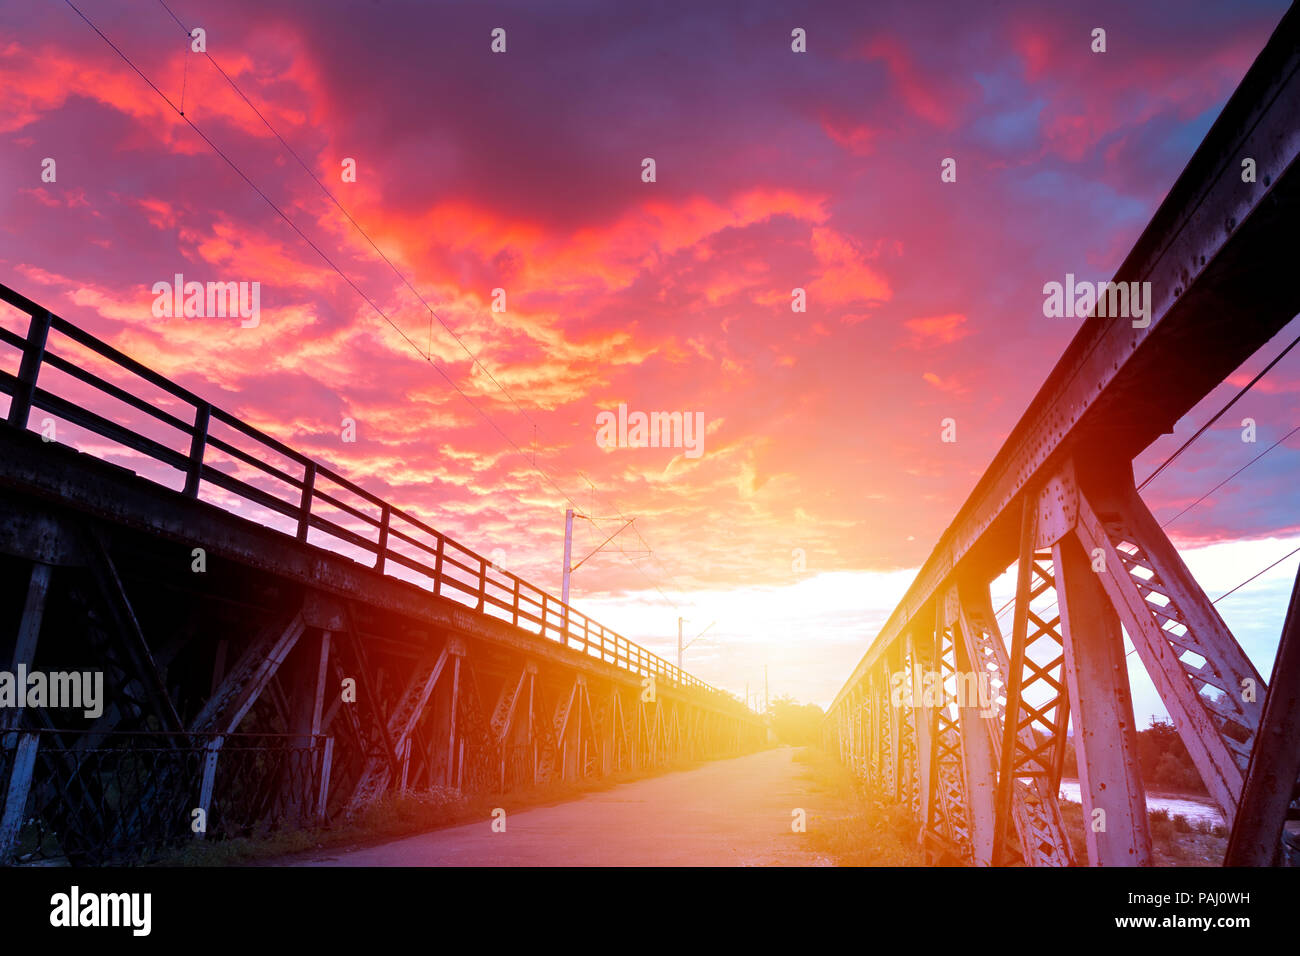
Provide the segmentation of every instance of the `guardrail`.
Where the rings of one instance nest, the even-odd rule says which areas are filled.
[[[21,358],[17,375],[0,369],[0,391],[11,396],[8,425],[26,429],[32,409],[39,408],[179,472],[185,477],[181,494],[197,499],[203,482],[291,520],[297,540],[307,543],[310,532],[319,532],[312,545],[335,544],[327,550],[366,554],[381,574],[393,566],[425,581],[415,581],[438,597],[445,597],[641,676],[654,675],[657,683],[703,691],[741,706],[733,698],[611,630],[403,510],[186,389],[1,283],[0,299],[30,317],[26,337],[0,326],[0,342],[19,350]],[[38,385],[41,370],[52,368],[114,400],[181,434],[189,449],[184,452]],[[131,374],[190,410],[182,415],[105,378],[110,368]],[[101,375],[50,349],[51,331],[84,348],[107,364]],[[222,467],[214,452],[257,474],[268,487],[260,487]],[[252,450],[236,444],[236,435],[253,441]],[[349,518],[351,528],[333,519],[326,511]],[[225,438],[214,432],[222,425],[232,433]],[[269,456],[283,460],[283,467],[270,463]]]
[[[168,848],[196,838],[233,838],[280,828],[319,824],[325,819],[334,738],[322,735],[124,731],[97,732],[43,728],[12,731],[0,735],[0,781],[11,782],[11,771],[18,766],[25,798],[13,809],[8,838],[0,848],[0,865],[65,859],[77,866],[150,861]]]

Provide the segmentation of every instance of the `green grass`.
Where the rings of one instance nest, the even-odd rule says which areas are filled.
[[[922,866],[922,858],[914,837],[915,830],[908,808],[871,791],[836,759],[817,748],[798,748],[793,759],[804,766],[804,778],[814,791],[827,795],[827,810],[818,816],[818,826],[809,828],[808,837],[812,848],[843,866]]]
[[[831,807],[822,824],[808,834],[814,848],[845,866],[924,866],[909,807],[872,791],[835,758],[816,748],[800,748],[793,759],[805,766],[805,778],[816,792],[826,793]],[[1221,866],[1227,842],[1227,831],[1222,825],[1196,824],[1181,815],[1170,816],[1166,810],[1150,810],[1148,817],[1156,866]],[[1087,865],[1083,809],[1079,804],[1063,800],[1059,804],[1077,864]]]
[[[1172,816],[1165,809],[1148,810],[1148,824],[1151,838],[1154,863],[1158,866],[1218,866],[1222,864],[1227,842],[1227,829],[1221,824],[1194,823],[1180,814]],[[1059,804],[1076,860],[1081,866],[1087,863],[1083,807],[1079,804],[1063,800]]]

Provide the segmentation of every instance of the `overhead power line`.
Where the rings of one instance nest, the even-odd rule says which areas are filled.
[[[417,343],[368,295],[242,170],[238,164],[209,137],[71,0],[65,0],[66,4],[241,178],[245,181],[296,234],[386,322],[512,447],[517,454],[529,461],[530,465],[553,490],[574,507],[579,507],[572,497],[511,437],[433,360],[431,351],[422,351]],[[521,413],[537,432],[537,425],[523,408],[440,316],[315,174],[213,57],[205,51],[205,56],[333,203],[430,313],[449,333],[473,361]],[[618,549],[666,602],[681,610],[620,546]],[[160,0],[160,4],[189,37],[192,33],[166,4]],[[653,550],[638,530],[638,536],[653,556]]]
[[[1291,351],[1300,340],[1298,335],[1261,371],[1245,385],[1212,417],[1206,422],[1143,481],[1136,488],[1140,491],[1161,473],[1206,431],[1222,417],[1226,412]]]
[[[1136,489],[1140,491],[1200,437],[1248,391],[1279,363],[1300,340],[1298,335],[1259,373],[1244,386],[1182,445],[1162,462]],[[1183,515],[1197,506],[1225,484],[1272,451],[1300,430],[1297,426],[1186,507],[1177,514],[1160,525],[1163,530]],[[1015,601],[1014,596],[995,612],[995,618],[1000,617]],[[1054,604],[1044,610],[1050,610]]]

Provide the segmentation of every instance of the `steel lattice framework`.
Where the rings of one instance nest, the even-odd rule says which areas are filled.
[[[0,649],[15,669],[102,672],[109,706],[94,719],[74,710],[6,708],[0,715],[0,863],[56,855],[83,864],[142,857],[193,836],[192,810],[208,814],[206,834],[230,835],[356,816],[394,789],[493,792],[745,752],[765,741],[763,720],[733,696],[709,686],[387,501],[194,394],[2,284],[0,298],[28,318],[25,336],[0,326],[0,362],[17,358],[15,372],[0,367],[0,393],[9,395],[9,412],[0,426],[0,610],[18,625],[12,643]],[[84,439],[85,454],[49,437],[38,423],[55,418]]]
[[[1151,283],[1150,324],[1094,313],[1084,323],[831,706],[824,729],[828,745],[873,784],[911,806],[930,859],[979,864],[1069,865],[1074,862],[1057,798],[1071,724],[1084,809],[1088,863],[1148,865],[1152,856],[1121,629],[1128,634],[1206,785],[1233,828],[1229,861],[1268,864],[1280,859],[1278,839],[1300,765],[1300,671],[1294,599],[1269,690],[1138,495],[1131,461],[1300,312],[1300,288],[1294,280],[1300,140],[1300,12],[1289,10],[1112,281]],[[1001,634],[990,603],[989,584],[1014,564],[1018,575],[1011,634]],[[970,677],[988,683],[990,706],[974,708],[956,686]],[[891,693],[923,687],[922,674],[942,683],[943,694]],[[1256,164],[1255,182],[1241,175],[1245,159]]]

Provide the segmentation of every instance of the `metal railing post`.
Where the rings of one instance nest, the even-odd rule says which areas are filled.
[[[480,569],[478,577],[478,601],[477,610],[483,611],[486,605],[487,589],[487,582],[486,578],[487,566],[487,560],[484,558],[480,558]]]
[[[437,547],[435,557],[434,580],[434,587],[433,592],[435,597],[439,597],[441,589],[445,539],[441,535],[437,535]]]
[[[299,513],[299,520],[296,537],[300,541],[306,541],[310,523],[311,506],[314,490],[314,484],[317,466],[314,460],[308,460],[305,471]]]
[[[389,527],[391,519],[391,506],[385,502],[382,506],[381,521],[377,546],[375,568],[380,574],[384,573],[384,569],[389,533]]]
[[[52,316],[46,309],[32,314],[17,377],[17,382],[12,398],[8,416],[8,423],[19,428],[26,428],[34,398],[37,380],[45,349]]]
[[[210,420],[211,406],[205,402],[196,406],[194,423],[191,435],[191,445],[189,455],[189,463],[184,490],[186,496],[197,497],[202,474],[204,457]]]

